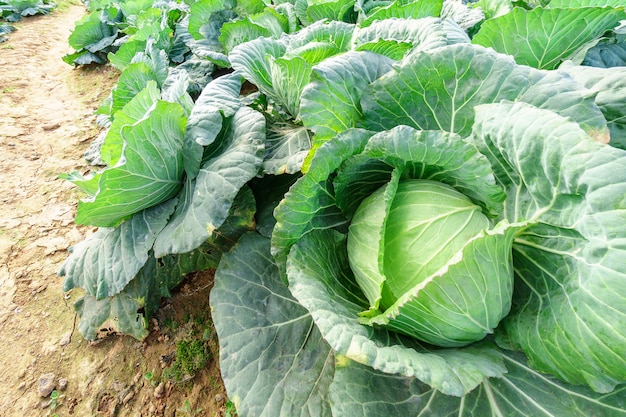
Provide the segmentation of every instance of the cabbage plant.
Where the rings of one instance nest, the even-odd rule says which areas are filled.
[[[219,264],[211,300],[221,347],[221,367],[227,391],[243,415],[359,416],[624,415],[626,370],[624,289],[626,154],[620,147],[620,129],[611,129],[608,95],[624,103],[623,93],[599,87],[601,82],[573,63],[549,72],[517,64],[514,58],[477,45],[461,43],[414,51],[376,75],[354,68],[381,68],[385,57],[365,51],[347,52],[313,66],[311,80],[302,90],[300,117],[320,142],[302,175],[274,210],[276,223],[270,240],[250,233]],[[623,68],[610,68],[604,76],[617,82]]]

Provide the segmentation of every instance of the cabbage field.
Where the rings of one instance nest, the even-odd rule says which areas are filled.
[[[126,0],[91,0],[68,40],[74,51],[62,59],[74,66],[109,63],[121,71],[118,83],[98,110],[98,123],[106,129],[85,156],[98,168],[90,175],[73,172],[63,175],[83,192],[74,222],[99,229],[74,247],[59,271],[65,290],[82,289],[85,295],[75,303],[82,337],[95,341],[102,327],[143,340],[159,304],[191,272],[216,269],[210,308],[219,339],[221,372],[228,395],[241,417],[466,416],[626,416],[626,13],[624,0],[416,0]]]

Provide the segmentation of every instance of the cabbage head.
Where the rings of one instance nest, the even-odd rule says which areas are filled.
[[[411,179],[400,181],[388,210],[385,200],[386,187],[382,187],[364,199],[358,208],[350,225],[347,242],[348,258],[357,282],[364,287],[372,279],[382,284],[370,301],[372,310],[365,314],[376,316],[381,311],[397,311],[403,306],[407,317],[392,317],[398,331],[438,346],[462,346],[481,339],[492,331],[511,308],[513,277],[511,258],[511,245],[503,245],[497,259],[480,263],[478,268],[473,264],[468,264],[461,276],[448,274],[448,267],[452,264],[463,262],[462,249],[475,240],[481,239],[491,227],[491,223],[479,206],[447,184],[430,180]],[[383,237],[379,245],[372,247],[381,228]],[[407,304],[412,307],[407,312]]]

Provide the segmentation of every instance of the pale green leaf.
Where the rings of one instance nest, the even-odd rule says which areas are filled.
[[[516,65],[512,58],[481,47],[469,44],[455,44],[428,51],[419,51],[410,55],[391,71],[372,83],[362,94],[363,126],[373,130],[387,130],[402,124],[425,130],[440,130],[459,133],[463,136],[469,135],[474,118],[474,107],[479,104],[498,102],[502,100],[516,100],[526,102],[542,108],[550,109],[579,122],[587,130],[602,134],[606,129],[606,122],[601,112],[588,92],[568,76],[555,72],[546,72],[523,66]]]
[[[344,225],[347,221],[335,203],[333,188],[330,175],[338,169],[344,159],[361,152],[372,133],[362,130],[355,130],[338,135],[337,139],[318,149],[313,158],[313,162],[306,175],[299,180],[291,187],[287,196],[277,207],[274,213],[277,222],[272,235],[272,254],[277,261],[282,276],[283,274],[287,255],[292,245],[311,230],[332,228],[338,226]]]
[[[125,142],[124,154],[116,166],[104,170],[100,176],[98,193],[91,199],[79,202],[78,211],[75,220],[78,224],[88,224],[106,227],[115,226],[126,217],[164,201],[176,195],[182,186],[183,169],[182,158],[182,150],[184,131],[186,120],[183,110],[178,104],[159,101],[145,118],[133,125],[125,126],[121,129],[121,135]]]
[[[114,118],[116,112],[120,110],[136,96],[139,92],[143,90],[150,81],[157,81],[157,76],[149,65],[143,62],[137,62],[131,64],[121,73],[116,86],[112,91],[112,97],[113,101],[111,107],[110,113]]]
[[[318,138],[329,138],[345,130],[355,126],[362,114],[360,101],[363,93],[369,84],[391,69],[392,59],[370,52],[349,52],[333,58],[328,59],[314,67],[311,76],[311,83],[305,87],[302,94],[300,115],[305,126],[315,132]]]
[[[222,129],[223,118],[232,116],[241,106],[239,97],[242,83],[241,75],[237,74],[228,74],[211,81],[202,91],[197,99],[189,117],[185,133],[183,153],[186,174],[192,179],[196,176],[200,168],[202,157],[203,147],[212,144]]]
[[[357,29],[353,47],[358,48],[361,44],[372,43],[381,40],[392,40],[411,44],[414,50],[426,50],[438,48],[448,44],[445,30],[440,18],[405,19],[393,18],[380,21],[374,21],[369,27]]]
[[[585,45],[599,38],[607,31],[616,27],[620,20],[626,19],[626,12],[622,9],[617,9],[593,7],[566,9],[549,9],[537,8],[529,11],[521,8],[515,8],[509,13],[499,17],[485,21],[473,39],[473,43],[492,48],[499,52],[513,55],[517,63],[541,69],[554,69]]]
[[[409,1],[396,1],[386,6],[376,8],[369,12],[367,18],[360,23],[360,27],[364,28],[369,26],[376,21],[383,21],[394,18],[411,19],[420,19],[429,16],[438,17],[442,9],[443,1],[439,0],[429,1],[425,0]]]
[[[100,151],[100,157],[107,166],[111,167],[116,165],[119,161],[123,154],[124,146],[124,140],[121,134],[122,128],[127,125],[132,125],[137,123],[147,115],[160,97],[160,93],[155,80],[148,80],[144,88],[140,91],[119,111],[115,113],[114,118],[102,144]]]
[[[272,94],[273,92],[270,58],[278,58],[284,55],[287,47],[281,42],[276,40],[261,38],[242,44],[237,47],[228,55],[233,68],[241,74],[247,80],[257,86],[260,91],[266,94]]]

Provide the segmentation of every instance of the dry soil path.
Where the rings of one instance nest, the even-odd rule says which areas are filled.
[[[111,416],[188,415],[183,412],[190,403],[209,417],[222,415],[215,398],[223,398],[223,390],[216,367],[197,377],[197,384],[180,388],[167,382],[157,390],[158,384],[144,377],[153,370],[161,368],[159,358],[176,348],[162,333],[145,343],[117,336],[95,346],[83,340],[76,330],[76,319],[72,303],[79,295],[63,295],[61,288],[62,279],[57,276],[58,268],[67,255],[67,248],[83,239],[92,230],[77,227],[72,223],[78,195],[70,184],[58,178],[58,174],[75,170],[88,171],[82,156],[89,143],[98,133],[93,112],[110,91],[118,74],[109,67],[75,69],[62,62],[61,57],[71,51],[66,40],[75,24],[85,13],[83,6],[72,6],[66,10],[47,16],[33,17],[17,24],[18,30],[10,35],[9,41],[0,44],[0,417],[46,416],[58,412],[58,416]],[[62,394],[56,410],[40,385],[50,376],[50,387]],[[191,289],[186,297],[201,297],[192,304],[201,305],[208,297],[205,292]],[[202,290],[209,285],[194,283]]]

